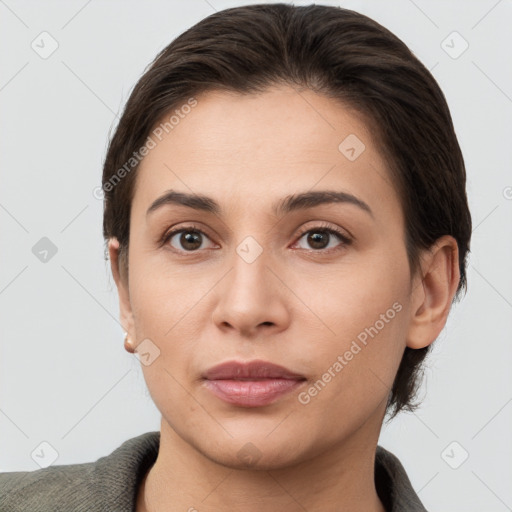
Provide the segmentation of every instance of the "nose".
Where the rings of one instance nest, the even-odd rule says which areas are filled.
[[[290,320],[289,301],[290,293],[283,281],[282,271],[277,270],[270,260],[262,253],[253,261],[237,254],[233,258],[233,263],[231,269],[216,289],[218,296],[213,313],[212,318],[217,327],[226,332],[231,330],[245,337],[257,337],[261,334],[274,334],[287,328]]]

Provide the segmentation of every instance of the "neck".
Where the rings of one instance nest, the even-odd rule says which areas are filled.
[[[313,457],[290,466],[274,469],[239,469],[222,465],[201,453],[179,436],[162,417],[159,454],[155,463],[146,475],[139,490],[136,512],[155,512],[160,510],[198,512],[215,512],[219,510],[231,510],[235,512],[258,512],[262,510],[270,512],[337,512],[344,509],[353,512],[386,512],[376,492],[374,477],[375,454],[381,423],[377,430],[370,420],[341,444]]]

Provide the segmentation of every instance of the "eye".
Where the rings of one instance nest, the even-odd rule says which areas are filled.
[[[301,247],[307,250],[320,250],[342,248],[350,244],[352,240],[339,230],[335,228],[329,227],[329,225],[320,225],[309,229],[301,234],[299,241],[305,239],[308,244],[310,244],[310,247]],[[336,246],[331,245],[334,236],[341,242]]]
[[[199,249],[204,249],[203,244],[205,238],[209,240],[208,236],[202,231],[195,226],[186,226],[179,229],[171,231],[163,236],[162,244],[170,243],[173,248],[179,251],[191,252],[195,252]],[[179,234],[181,236],[175,236]]]
[[[327,251],[340,249],[350,244],[352,240],[341,231],[326,224],[322,224],[306,230],[301,233],[297,244],[304,238],[310,247],[302,247],[303,249],[316,251],[327,250]],[[202,230],[192,224],[169,232],[165,234],[162,240],[162,246],[170,242],[171,247],[179,252],[198,252],[198,250],[207,248],[203,244],[206,240],[210,240],[208,236]],[[332,246],[333,237],[337,238],[339,242],[338,245]],[[215,244],[212,243],[210,248]]]

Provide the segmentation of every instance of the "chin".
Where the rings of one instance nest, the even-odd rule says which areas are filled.
[[[252,443],[249,442],[234,451],[219,453],[204,453],[204,455],[214,462],[227,468],[239,470],[248,470],[263,471],[283,469],[295,465],[298,461],[295,456],[289,455],[287,456],[275,450],[261,450]]]

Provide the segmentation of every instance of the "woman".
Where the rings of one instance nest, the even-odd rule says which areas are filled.
[[[425,511],[398,458],[377,444],[386,412],[390,419],[403,410],[413,410],[422,361],[445,324],[452,304],[465,287],[471,223],[465,190],[465,168],[445,98],[431,74],[396,36],[374,21],[354,11],[333,7],[262,4],[223,10],[199,22],[164,49],[135,86],[109,146],[103,172],[105,203],[103,228],[120,301],[121,321],[126,331],[125,349],[138,355],[151,396],[162,415],[161,430],[130,439],[111,454],[93,463],[55,466],[35,471],[0,474],[1,510],[251,511]]]

